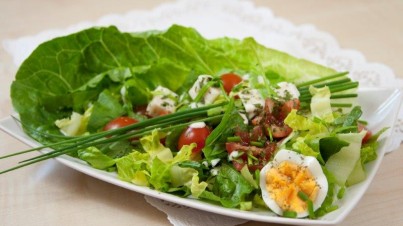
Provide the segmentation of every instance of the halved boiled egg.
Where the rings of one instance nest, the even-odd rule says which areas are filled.
[[[298,218],[306,217],[309,213],[307,200],[302,200],[301,195],[303,194],[311,200],[313,204],[313,212],[320,207],[326,197],[328,190],[328,182],[319,163],[316,158],[309,156],[305,156],[293,151],[283,149],[278,151],[271,162],[264,166],[260,174],[260,186],[263,199],[268,207],[277,214],[282,216],[285,211],[291,211],[297,213]]]

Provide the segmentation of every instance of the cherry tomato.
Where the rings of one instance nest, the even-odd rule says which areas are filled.
[[[277,139],[279,138],[283,138],[288,136],[292,131],[292,129],[288,126],[284,124],[285,125],[277,125],[273,124],[269,126],[273,137]]]
[[[293,109],[294,109],[298,110],[300,107],[300,103],[299,99],[295,98],[296,99],[289,100],[284,103],[281,107],[278,117],[279,120],[284,121],[284,120],[288,115],[291,111]]]
[[[179,151],[184,145],[189,145],[193,143],[197,143],[195,144],[197,145],[192,151],[193,154],[197,154],[201,152],[205,145],[205,141],[210,133],[211,133],[211,130],[207,127],[206,126],[201,128],[197,128],[187,127],[181,134],[178,141],[178,147]]]
[[[103,129],[105,131],[116,129],[130,125],[138,122],[138,121],[132,118],[123,116],[114,119],[105,125]]]
[[[233,88],[235,86],[241,82],[242,80],[242,79],[239,75],[232,73],[228,73],[221,75],[221,79],[223,83],[223,86],[227,94],[229,94]]]
[[[368,142],[372,135],[372,132],[368,130],[365,126],[366,125],[364,125],[360,123],[358,123],[358,131],[360,132],[365,129],[367,131],[365,135],[362,140],[362,144],[364,144]]]
[[[241,171],[242,169],[246,164],[244,161],[234,161],[232,162],[234,167],[237,171]]]

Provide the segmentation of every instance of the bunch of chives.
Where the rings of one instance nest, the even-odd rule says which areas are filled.
[[[159,129],[162,131],[168,131],[177,128],[189,125],[195,122],[206,121],[213,121],[222,118],[223,115],[208,116],[208,110],[225,105],[227,102],[211,105],[198,108],[185,110],[162,116],[149,119],[133,124],[117,129],[95,133],[86,136],[74,137],[55,143],[49,144],[34,148],[2,156],[0,156],[0,159],[8,158],[14,156],[24,154],[30,152],[47,148],[52,148],[54,150],[29,159],[24,160],[20,162],[14,167],[1,171],[0,174],[1,174],[39,162],[65,154],[72,153],[78,150],[94,146],[131,138],[137,138],[151,133],[155,129]]]
[[[299,97],[301,103],[309,104],[311,100],[312,96],[309,90],[309,87],[312,86],[316,88],[320,88],[328,86],[331,93],[330,99],[341,99],[354,98],[358,96],[356,92],[347,92],[348,90],[352,90],[358,87],[358,83],[345,76],[349,73],[347,72],[343,72],[324,77],[306,82],[298,84],[297,87],[300,93],[300,99]],[[353,106],[349,103],[331,103],[332,107],[350,107]]]

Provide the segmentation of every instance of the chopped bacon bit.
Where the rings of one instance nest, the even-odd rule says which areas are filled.
[[[248,166],[249,170],[254,171],[258,169],[262,169],[264,165],[266,165],[269,161],[270,160],[272,155],[275,151],[277,147],[277,144],[272,142],[267,141],[265,144],[265,147],[261,148],[254,146],[246,146],[239,143],[231,142],[227,142],[226,145],[226,149],[228,153],[232,153],[233,151],[237,151],[241,152],[248,153],[258,158],[258,162],[257,162],[253,164],[248,164]],[[237,170],[241,170],[244,165],[246,164],[247,158],[247,154],[245,154],[240,156],[240,158],[232,161],[234,166]]]
[[[234,133],[241,138],[241,142],[226,142],[226,149],[229,154],[235,151],[246,153],[236,159],[232,160],[234,166],[237,170],[241,170],[246,163],[248,166],[249,170],[254,171],[263,168],[270,160],[277,147],[277,143],[268,141],[268,137],[276,139],[278,141],[288,136],[293,131],[290,127],[284,124],[284,120],[291,111],[293,109],[300,109],[300,102],[298,99],[294,99],[283,102],[267,98],[265,101],[265,105],[262,112],[251,120],[252,128],[250,131],[238,130]],[[251,141],[258,142],[265,142],[263,147],[250,145]],[[257,158],[254,159],[252,165],[248,159],[248,155],[252,155]]]
[[[265,134],[263,130],[262,126],[258,125],[256,126],[254,126],[251,132],[250,137],[251,141],[262,141],[266,140]]]
[[[237,129],[239,130],[236,130],[235,135],[240,137],[241,139],[242,144],[245,145],[249,145],[250,143],[250,139],[249,132],[247,131],[241,130]]]

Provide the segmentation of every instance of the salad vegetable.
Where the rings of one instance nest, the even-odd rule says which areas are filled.
[[[384,129],[373,135],[361,122],[361,108],[353,104],[358,84],[347,77],[347,72],[340,73],[328,68],[261,45],[252,38],[241,40],[229,38],[205,39],[195,29],[174,25],[167,30],[124,33],[113,27],[92,28],[42,43],[22,64],[11,87],[12,102],[20,117],[22,126],[28,135],[41,142],[43,146],[1,157],[3,158],[49,147],[54,150],[22,162],[15,167],[0,172],[3,173],[51,158],[66,154],[80,159],[97,169],[116,172],[120,179],[134,184],[185,197],[193,197],[230,208],[239,208],[243,210],[264,209],[285,217],[306,217],[314,219],[338,208],[336,199],[341,199],[347,187],[365,180],[365,164],[376,159],[377,140]]]

